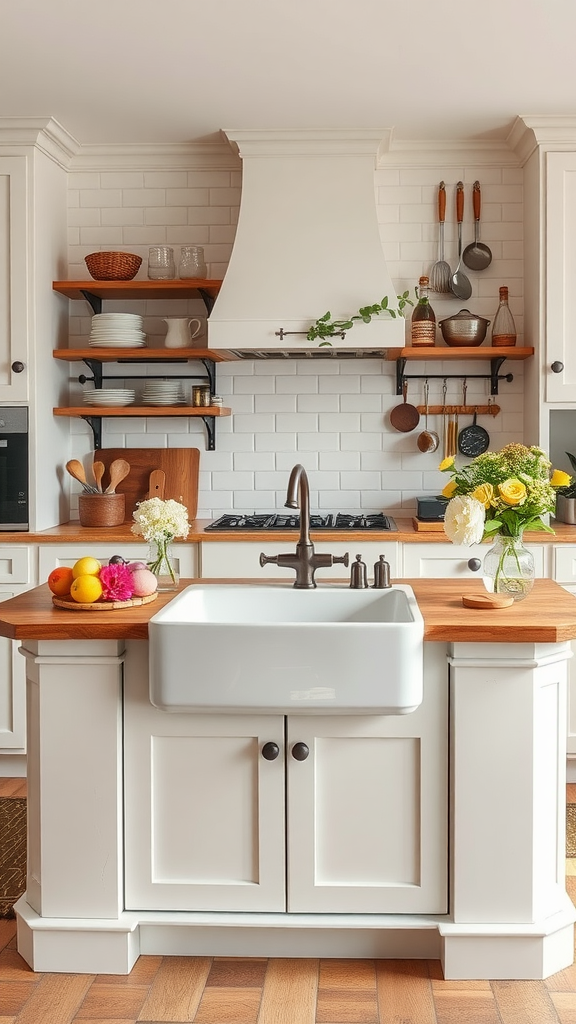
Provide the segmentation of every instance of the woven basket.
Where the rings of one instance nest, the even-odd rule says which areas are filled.
[[[90,527],[109,527],[121,525],[124,521],[125,515],[125,493],[99,494],[81,493],[79,497],[79,520],[81,526]]]
[[[94,252],[85,257],[85,263],[92,278],[96,280],[132,280],[137,273],[142,263],[142,258],[134,254],[123,252],[110,252]]]

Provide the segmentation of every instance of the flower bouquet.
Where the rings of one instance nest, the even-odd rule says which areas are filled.
[[[551,533],[555,532],[543,521],[542,516],[555,511],[557,490],[571,483],[570,475],[560,470],[554,470],[544,451],[537,447],[528,447],[515,443],[506,446],[498,453],[486,452],[460,468],[456,468],[454,457],[445,458],[438,468],[452,477],[441,492],[449,500],[444,519],[444,532],[453,543],[472,545],[490,537],[497,539],[497,545],[486,555],[484,583],[495,592],[510,593],[517,599],[524,598],[533,584],[534,566],[532,555],[523,547],[522,537],[525,530],[541,530]]]
[[[139,503],[132,515],[135,521],[131,528],[132,533],[142,536],[151,545],[150,558],[147,564],[151,571],[158,577],[159,589],[175,589],[178,583],[178,575],[172,563],[169,548],[170,543],[177,537],[187,538],[190,526],[186,507],[172,499],[163,500],[155,497]]]

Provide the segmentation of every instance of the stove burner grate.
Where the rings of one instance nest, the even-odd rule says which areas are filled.
[[[328,514],[312,513],[310,520],[311,530],[366,531],[395,531],[397,527],[393,519],[381,513],[377,513],[366,515],[358,513],[336,513]],[[299,529],[300,522],[299,513],[271,514],[225,514],[205,528],[206,530],[239,531],[251,531]]]

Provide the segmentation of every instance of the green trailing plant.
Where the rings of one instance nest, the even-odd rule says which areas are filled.
[[[409,297],[409,292],[405,291],[402,295],[397,295],[398,305],[396,309],[389,305],[388,295],[384,297],[381,302],[363,307],[347,320],[331,320],[331,315],[329,311],[317,320],[309,329],[307,333],[307,340],[313,341],[320,339],[319,346],[328,346],[332,344],[329,338],[340,335],[349,330],[358,322],[368,323],[376,316],[384,314],[394,318],[405,315],[404,310],[407,305],[415,305]]]

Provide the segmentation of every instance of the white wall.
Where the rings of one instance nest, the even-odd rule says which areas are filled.
[[[216,452],[206,452],[202,420],[181,418],[104,419],[104,446],[190,446],[202,449],[199,514],[204,519],[232,509],[265,511],[283,507],[289,470],[298,461],[308,469],[314,506],[323,510],[356,509],[412,514],[417,494],[434,493],[445,483],[437,471],[438,453],[424,455],[416,448],[417,431],[402,435],[389,426],[388,413],[400,400],[395,394],[394,363],[357,360],[244,361],[218,365],[218,390],[234,415],[217,420]],[[492,248],[493,262],[483,274],[466,270],[474,288],[467,304],[444,294],[431,296],[438,320],[466,307],[493,320],[500,284],[507,284],[521,344],[523,320],[523,196],[521,167],[505,148],[459,151],[438,146],[432,149],[391,152],[375,175],[377,211],[383,245],[396,290],[413,289],[421,273],[428,272],[438,255],[437,190],[441,178],[447,187],[446,259],[456,268],[455,183],[462,178],[466,187],[464,245],[473,240],[471,185],[478,177],[482,186],[481,239]],[[189,242],[204,245],[210,277],[224,276],[233,240],[241,188],[241,172],[237,166],[196,166],[193,146],[186,167],[168,153],[143,154],[138,170],[128,168],[116,153],[69,173],[69,278],[87,278],[84,256],[93,250],[121,248],[141,254],[144,261],[137,278],[146,278],[147,246],[166,242],[176,248]],[[492,449],[523,438],[523,363],[508,364],[515,381],[501,384],[499,417],[480,420],[490,433]],[[171,302],[108,303],[106,309],[142,312],[151,345],[166,332],[161,316],[205,313],[201,300]],[[407,364],[407,373],[489,373],[489,363]],[[86,344],[90,326],[90,308],[76,302],[70,304],[71,345]],[[72,444],[82,455],[90,445],[91,433],[83,420],[71,420]],[[487,404],[488,382],[468,378],[468,404]],[[448,382],[447,403],[462,401],[462,380]],[[430,404],[441,402],[442,379],[430,379]],[[422,381],[410,383],[408,400],[422,404]],[[81,403],[80,385],[72,383],[73,403]],[[204,372],[201,364],[193,364],[185,372]],[[366,295],[367,304],[383,297]],[[429,423],[440,430],[439,418]],[[121,374],[121,365],[108,371]]]

